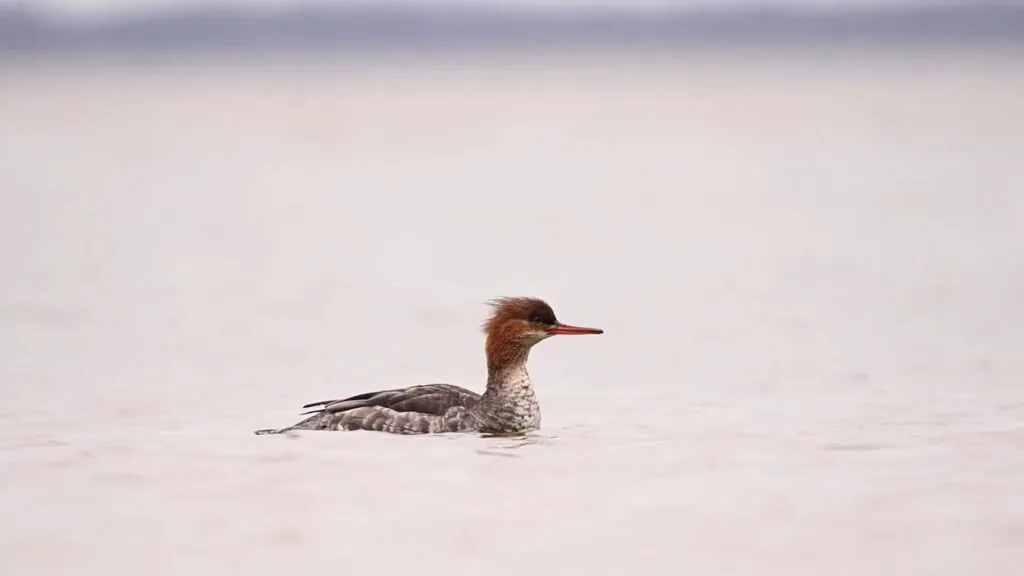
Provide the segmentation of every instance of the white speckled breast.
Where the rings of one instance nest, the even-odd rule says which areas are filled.
[[[486,432],[512,433],[533,431],[539,428],[541,423],[541,414],[538,401],[529,375],[524,362],[513,366],[492,375],[478,408]]]

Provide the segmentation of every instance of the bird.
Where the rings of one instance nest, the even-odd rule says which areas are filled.
[[[436,383],[367,392],[340,399],[318,401],[303,405],[305,419],[287,428],[255,430],[256,435],[279,434],[302,430],[341,431],[375,431],[398,434],[479,433],[498,435],[524,434],[538,430],[541,424],[541,411],[527,367],[530,351],[537,343],[557,335],[595,335],[604,333],[603,329],[570,325],[559,321],[550,305],[542,299],[533,297],[501,297],[489,301],[491,313],[484,324],[487,382],[483,394],[449,383]]]

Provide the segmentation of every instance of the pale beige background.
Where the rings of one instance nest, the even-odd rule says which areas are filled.
[[[1011,576],[1024,561],[1024,370],[1022,317],[1024,222],[1024,73],[1019,55],[927,53],[915,56],[622,57],[548,61],[541,57],[440,66],[423,61],[352,64],[282,60],[268,64],[48,64],[7,62],[0,89],[0,476],[0,555],[4,575],[227,574],[492,574],[550,573]],[[550,340],[535,350],[531,366],[544,411],[545,430],[530,441],[313,433],[298,439],[252,436],[254,428],[291,424],[301,403],[378,388],[445,380],[480,388],[482,300],[504,293],[547,297],[563,320],[606,328],[604,337]]]

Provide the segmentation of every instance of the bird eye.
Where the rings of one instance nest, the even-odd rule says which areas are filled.
[[[529,322],[537,324],[552,325],[558,322],[552,314],[548,314],[541,312],[531,314]]]

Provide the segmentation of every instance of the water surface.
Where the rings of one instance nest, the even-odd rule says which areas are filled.
[[[642,63],[463,66],[286,62],[261,66],[20,65],[0,83],[0,454],[1,552],[7,574],[281,574],[305,571],[386,574],[430,573],[775,574],[1015,575],[1024,557],[1024,412],[1022,315],[1024,223],[1024,70],[1015,56],[891,57],[667,59]],[[291,424],[303,403],[369,390],[441,380],[481,388],[483,300],[502,294],[548,298],[563,321],[605,328],[604,336],[546,340],[532,354],[531,369],[544,410],[544,429],[530,438],[398,437],[368,433],[256,437],[252,429]]]

